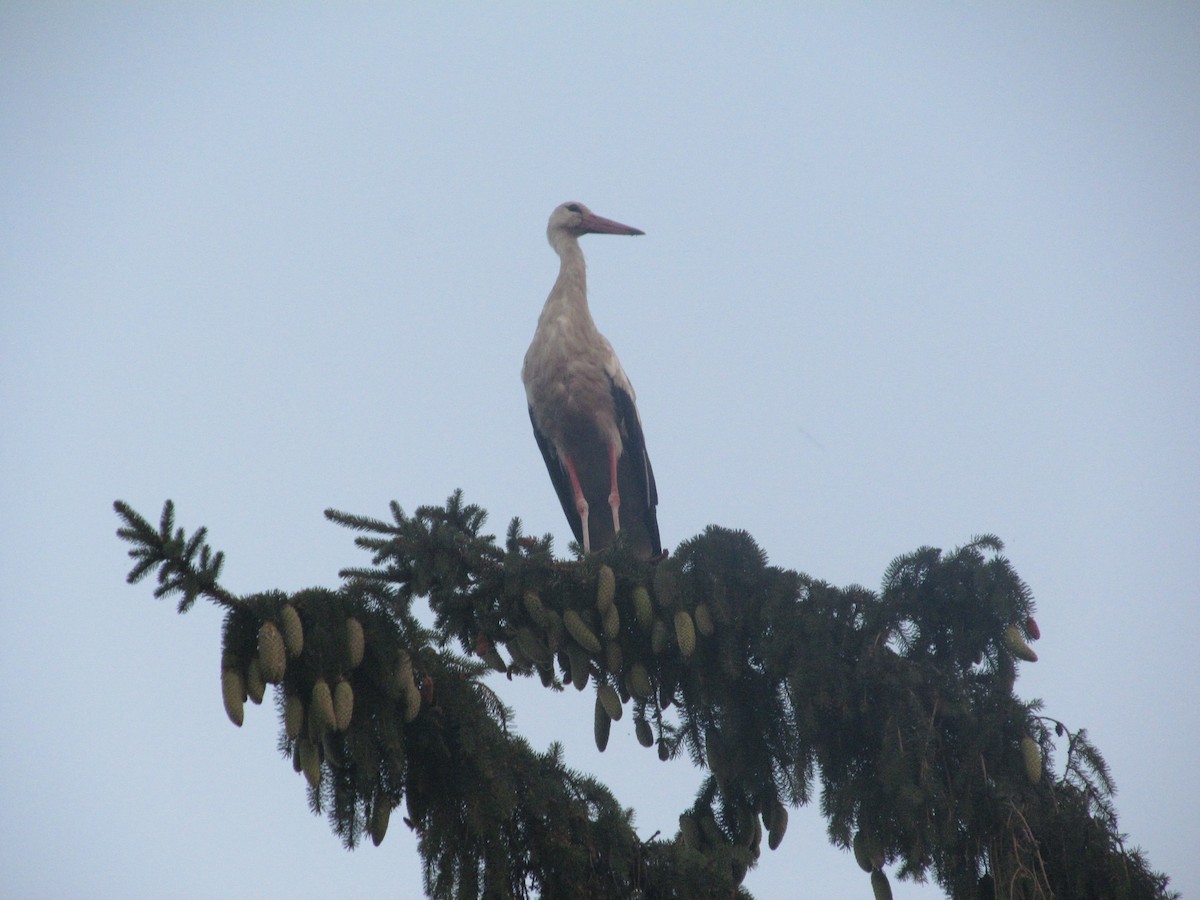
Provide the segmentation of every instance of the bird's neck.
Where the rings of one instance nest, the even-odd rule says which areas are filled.
[[[590,321],[590,313],[587,302],[586,267],[583,253],[576,240],[570,239],[555,247],[560,258],[560,269],[557,279],[547,300],[546,311],[555,313],[564,312]]]

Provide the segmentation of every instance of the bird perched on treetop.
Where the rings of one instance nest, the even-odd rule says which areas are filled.
[[[609,547],[619,534],[643,558],[658,557],[662,552],[656,516],[657,493],[632,386],[608,340],[597,329],[588,308],[585,260],[577,239],[586,233],[641,235],[639,230],[596,215],[580,202],[567,202],[555,208],[549,220],[546,237],[560,258],[559,274],[542,310],[532,342],[526,352],[522,373],[534,434],[566,516],[585,553]]]

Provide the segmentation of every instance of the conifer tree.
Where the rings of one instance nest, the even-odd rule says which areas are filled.
[[[211,550],[204,527],[188,537],[167,501],[157,527],[118,500],[119,536],[132,545],[130,583],[157,573],[156,596],[178,595],[181,614],[202,597],[224,607],[220,690],[235,725],[272,685],[280,724],[279,749],[303,775],[312,811],[325,814],[345,845],[384,840],[395,810],[417,837],[427,895],[437,898],[749,898],[741,883],[762,852],[784,840],[789,810],[818,797],[832,843],[851,850],[876,898],[891,896],[888,877],[931,877],[953,898],[1167,898],[1168,883],[1118,831],[1111,774],[1083,729],[1073,730],[1012,693],[1018,666],[1036,661],[1033,598],[989,534],[948,553],[926,546],[891,563],[879,591],[839,587],[772,565],[747,533],[711,526],[661,562],[642,562],[621,546],[567,562],[554,557],[549,539],[525,536],[514,519],[502,545],[481,532],[486,515],[455,492],[444,506],[423,506],[410,516],[393,502],[390,522],[329,510],[326,517],[354,531],[371,564],[342,570],[339,588],[233,595],[220,585],[223,554]],[[673,837],[641,840],[630,815],[601,783],[566,767],[557,744],[539,753],[506,727],[511,712],[481,678],[490,669],[539,679],[546,689],[591,692],[597,747],[605,749],[612,721],[630,714],[638,741],[665,761],[684,755],[708,773]],[[434,613],[434,628],[422,627],[412,611],[422,597]]]

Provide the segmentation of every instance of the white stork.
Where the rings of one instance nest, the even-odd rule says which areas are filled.
[[[656,516],[657,492],[631,384],[608,340],[598,330],[588,309],[585,260],[577,238],[588,233],[640,235],[645,232],[596,215],[581,203],[569,202],[556,207],[549,220],[546,236],[560,258],[560,272],[540,315],[534,336],[525,356],[522,375],[535,437],[572,530],[586,553],[608,547],[622,530],[629,545],[643,558],[659,557],[662,552]]]

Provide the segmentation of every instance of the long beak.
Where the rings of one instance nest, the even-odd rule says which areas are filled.
[[[644,231],[589,213],[583,217],[581,224],[581,233],[592,233],[626,235],[644,235]]]

